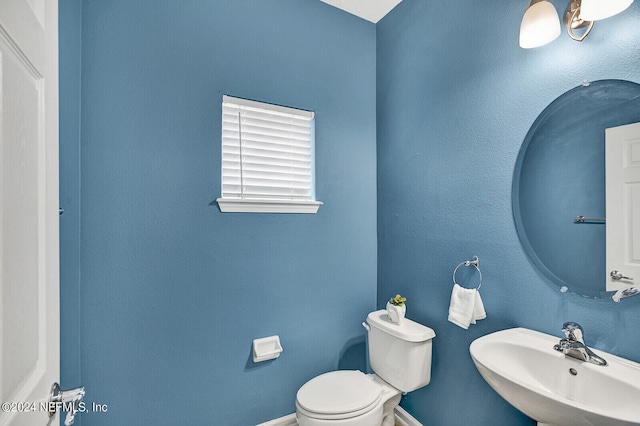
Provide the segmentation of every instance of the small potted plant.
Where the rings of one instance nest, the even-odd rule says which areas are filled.
[[[387,303],[386,308],[390,322],[398,325],[402,323],[406,313],[406,304],[405,306],[406,298],[398,294],[396,296],[390,299]]]

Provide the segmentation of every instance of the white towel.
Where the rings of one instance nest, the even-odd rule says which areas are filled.
[[[486,319],[486,314],[479,292],[475,289],[466,289],[455,283],[452,291],[449,311],[448,320],[464,329],[468,329],[470,324],[475,324],[477,320]]]
[[[476,289],[475,292],[476,293],[474,307],[474,319],[473,317],[472,322],[474,325],[477,320],[481,320],[486,318],[486,312],[480,295],[479,290]]]

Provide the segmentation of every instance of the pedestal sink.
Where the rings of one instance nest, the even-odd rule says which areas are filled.
[[[593,350],[608,362],[608,366],[600,366],[568,357],[552,348],[561,338],[523,328],[515,328],[492,333],[476,339],[470,346],[471,356],[480,374],[499,395],[516,408],[537,421],[539,425],[580,426],[584,425],[597,426],[640,425],[640,364],[601,351]]]

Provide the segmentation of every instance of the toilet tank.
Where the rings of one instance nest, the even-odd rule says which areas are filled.
[[[399,325],[389,322],[386,310],[379,310],[371,313],[367,316],[368,334],[369,360],[373,371],[381,378],[394,387],[404,392],[409,392],[427,385],[430,381],[431,373],[432,349],[432,340],[435,336],[435,332],[430,328],[406,318]]]

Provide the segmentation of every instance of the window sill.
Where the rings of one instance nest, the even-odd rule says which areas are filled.
[[[306,200],[272,200],[250,199],[240,199],[218,198],[217,202],[222,212],[251,213],[298,213],[315,214],[323,203],[318,201]]]

